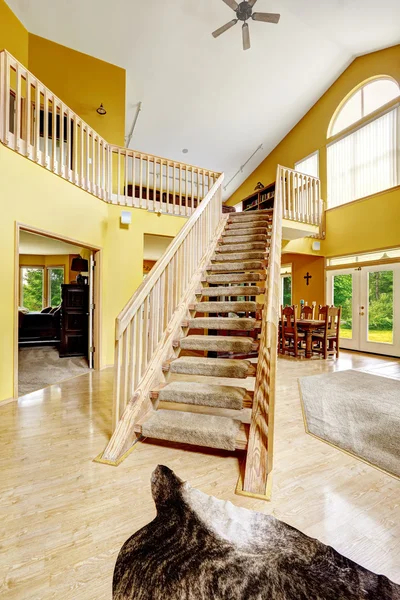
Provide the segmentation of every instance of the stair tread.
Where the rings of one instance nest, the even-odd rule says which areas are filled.
[[[231,330],[242,330],[251,331],[255,329],[259,323],[256,319],[252,318],[242,317],[196,317],[187,321],[187,326],[191,329]]]
[[[249,394],[246,389],[241,387],[216,385],[189,381],[173,381],[164,386],[157,394],[159,402],[171,402],[225,408],[236,410],[242,410],[244,398]]]
[[[202,302],[191,305],[189,307],[190,310],[194,310],[201,313],[226,313],[230,312],[234,313],[241,312],[256,312],[258,306],[256,302],[252,301],[212,301],[210,302]]]
[[[255,367],[251,362],[244,359],[211,358],[199,357],[183,356],[172,360],[164,364],[163,369],[169,370],[173,373],[187,374],[204,376],[229,377],[233,379],[244,379],[255,374]]]
[[[214,263],[207,266],[207,271],[216,272],[232,272],[253,271],[257,270],[264,271],[267,267],[267,260],[253,260],[251,261],[244,261],[220,263]]]
[[[177,411],[159,410],[153,412],[142,424],[135,427],[136,432],[151,438],[221,449],[232,451],[246,448],[248,437],[248,427],[243,426],[239,420],[227,417]]]
[[[264,242],[251,242],[247,243],[228,244],[224,243],[220,244],[217,247],[216,252],[220,253],[227,253],[231,252],[232,253],[246,251],[250,251],[254,250],[257,251],[261,251],[265,249],[267,244]]]
[[[200,290],[201,296],[210,297],[226,296],[230,297],[235,296],[255,296],[259,295],[263,293],[263,289],[259,286],[238,286],[233,285],[229,286],[205,287]]]
[[[269,208],[271,209],[265,209],[254,211],[242,212],[244,211],[229,213],[229,219],[234,218],[234,219],[238,219],[240,220],[249,218],[254,215],[254,216],[258,215],[267,216],[273,216],[273,208]]]
[[[206,275],[203,280],[210,284],[238,283],[254,283],[264,281],[266,280],[266,273],[226,273],[228,274]]]
[[[225,262],[233,262],[251,260],[265,260],[267,253],[267,249],[263,249],[265,250],[251,251],[238,252],[222,253],[217,253],[212,256],[211,260],[218,263]]]
[[[226,235],[220,238],[220,244],[224,245],[225,244],[237,245],[238,244],[256,242],[262,242],[267,243],[271,239],[270,235],[263,233],[256,233],[254,234],[235,235],[229,236],[231,235]]]
[[[249,353],[255,350],[259,347],[259,343],[250,337],[242,336],[194,335],[188,335],[188,336],[181,338],[178,343],[181,349],[188,350],[192,350],[224,352],[243,353]]]

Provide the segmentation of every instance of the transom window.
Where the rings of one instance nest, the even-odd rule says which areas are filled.
[[[369,82],[352,94],[340,109],[334,117],[329,132],[329,137],[333,136],[339,133],[375,111],[400,95],[400,88],[397,82],[389,78],[381,78]]]

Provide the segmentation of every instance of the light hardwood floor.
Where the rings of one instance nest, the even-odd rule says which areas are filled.
[[[18,402],[0,407],[1,426],[0,575],[0,597],[10,600],[46,600],[54,598],[65,600],[105,600],[111,598],[112,575],[117,553],[126,539],[155,516],[150,490],[150,475],[157,464],[166,464],[181,477],[208,494],[212,494],[244,507],[270,513],[310,535],[318,538],[359,563],[400,583],[400,482],[304,433],[297,377],[341,369],[355,368],[393,377],[400,377],[400,360],[343,352],[339,361],[280,359],[278,370],[276,442],[272,501],[268,503],[234,495],[238,472],[238,456],[164,444],[141,443],[118,469],[91,462],[104,447],[110,433],[112,385],[112,370],[84,375],[21,398]]]

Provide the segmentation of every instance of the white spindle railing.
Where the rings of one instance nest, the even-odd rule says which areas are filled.
[[[222,174],[206,196],[116,319],[115,372],[113,415],[113,424],[114,434],[102,457],[107,460],[116,460],[132,441],[132,433],[136,420],[152,408],[149,393],[151,388],[162,375],[161,369],[162,363],[174,353],[173,342],[180,330],[181,322],[187,314],[189,301],[193,299],[204,269],[209,261],[227,216],[222,214]]]
[[[0,56],[0,141],[10,148],[92,194],[107,202],[129,206],[138,207],[174,215],[190,216],[217,180],[219,173],[139,152],[111,145],[54,94],[7,51],[1,51]]]
[[[321,225],[322,209],[322,203],[320,193],[320,182],[319,178],[313,177],[285,167],[280,167],[282,176],[282,188],[281,192],[283,211],[283,218],[286,219],[308,224],[317,225]]]

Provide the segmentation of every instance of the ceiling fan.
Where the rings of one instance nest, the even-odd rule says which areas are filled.
[[[243,49],[247,51],[250,47],[250,39],[249,26],[247,22],[250,18],[256,21],[260,21],[264,22],[277,24],[280,18],[280,14],[270,13],[265,13],[253,12],[253,8],[257,1],[258,0],[245,0],[239,3],[234,0],[223,0],[236,14],[236,18],[232,20],[212,33],[213,37],[216,38],[235,25],[239,20],[243,22],[242,28],[243,44]]]

